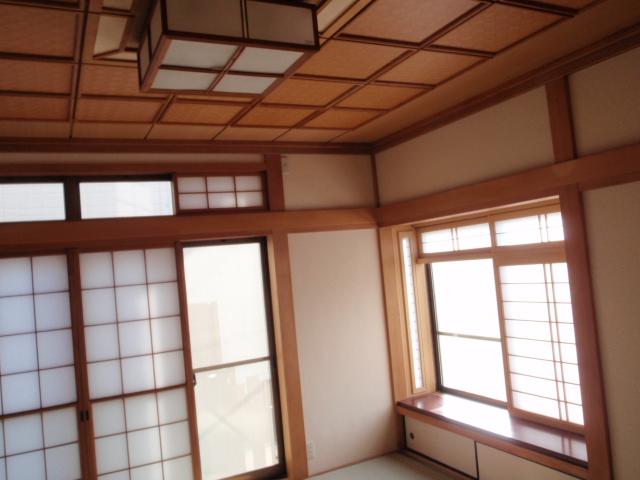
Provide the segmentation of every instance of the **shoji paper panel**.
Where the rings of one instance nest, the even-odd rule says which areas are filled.
[[[87,355],[90,398],[95,399],[151,390],[184,384],[185,380],[179,312],[179,303],[174,249],[169,248],[158,249],[109,252],[85,253],[80,255],[83,312]]]
[[[8,414],[76,402],[76,391],[73,346],[69,300],[67,263],[65,255],[44,256],[0,259],[0,414]]]
[[[72,480],[81,478],[81,469],[77,426],[76,422],[77,414],[75,407],[61,408],[33,414],[17,416],[0,421],[0,479],[15,480]]]
[[[113,400],[99,401],[92,404],[92,414],[94,429],[98,480],[143,480],[152,479],[175,480],[192,480],[191,452],[186,395],[184,387],[155,393],[142,394]]]

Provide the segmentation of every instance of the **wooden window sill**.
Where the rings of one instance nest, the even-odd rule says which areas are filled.
[[[583,473],[587,467],[587,450],[584,436],[538,424],[511,416],[506,409],[471,400],[454,395],[437,392],[413,397],[397,403],[398,414],[410,416],[472,438],[482,443],[488,443],[487,439],[495,439],[502,447],[512,445],[516,448],[513,452],[539,462],[555,466],[554,458],[577,467],[569,469],[575,474]],[[523,455],[523,452],[531,452],[531,455]],[[548,463],[543,457],[550,457]],[[497,446],[496,442],[490,442]]]

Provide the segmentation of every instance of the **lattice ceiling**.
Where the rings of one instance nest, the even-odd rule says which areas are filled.
[[[190,141],[337,142],[344,135],[431,91],[542,31],[577,14],[595,0],[320,0],[306,2],[318,4],[322,48],[294,70],[285,73],[280,81],[262,95],[214,94],[146,94],[139,91],[135,50],[150,0],[59,0],[48,2],[0,1],[0,137],[89,138]]]

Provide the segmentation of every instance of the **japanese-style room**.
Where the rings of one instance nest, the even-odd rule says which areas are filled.
[[[640,480],[640,0],[0,0],[0,480]]]

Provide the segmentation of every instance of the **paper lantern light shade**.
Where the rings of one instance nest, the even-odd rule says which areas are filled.
[[[175,91],[201,93],[212,91],[245,95],[260,95],[283,79],[285,74],[319,47],[315,6],[291,0],[156,0],[150,12],[141,43],[138,62],[141,91],[171,92]]]

